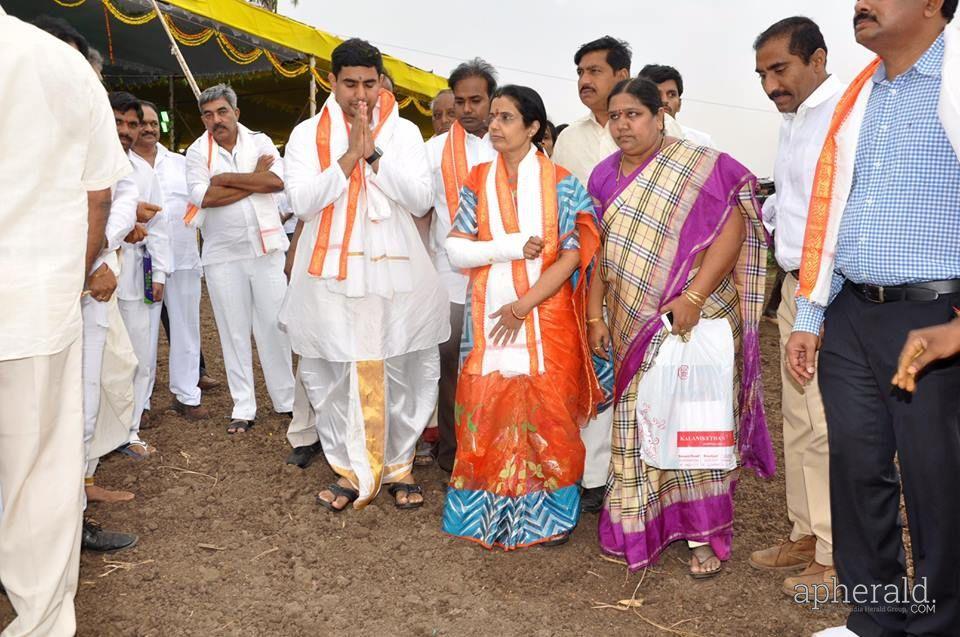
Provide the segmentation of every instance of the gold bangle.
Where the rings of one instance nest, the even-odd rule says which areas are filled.
[[[600,317],[595,317],[597,318],[588,318],[586,321],[587,324],[589,324],[597,322],[602,322],[604,318]]]
[[[687,288],[684,293],[685,294],[697,299],[702,302],[705,302],[706,296],[697,292],[694,290]]]
[[[526,317],[526,315],[520,316],[522,315],[518,315],[516,311],[514,305],[516,304],[511,304],[510,306],[510,310],[514,318],[520,321],[524,321]]]
[[[687,300],[700,309],[702,309],[704,305],[704,301],[698,299],[692,294],[688,291],[684,292],[684,296]]]

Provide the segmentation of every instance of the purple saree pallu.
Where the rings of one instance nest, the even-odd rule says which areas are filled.
[[[607,285],[606,303],[614,346],[616,377],[612,477],[599,527],[602,551],[625,558],[632,571],[653,563],[669,544],[678,540],[708,542],[721,560],[730,558],[734,513],[733,496],[740,470],[661,470],[647,465],[640,459],[640,435],[635,412],[637,383],[651,366],[665,334],[660,318],[661,308],[679,296],[696,274],[696,260],[714,243],[730,214],[741,214],[746,225],[746,237],[736,266],[709,297],[703,309],[704,318],[729,320],[736,344],[734,417],[740,466],[754,469],[762,478],[774,475],[775,461],[764,416],[760,372],[758,322],[763,308],[767,237],[753,193],[755,178],[747,169],[727,155],[682,141],[667,146],[630,176],[619,176],[619,152],[598,165],[590,181],[592,194],[602,210],[602,275]]]

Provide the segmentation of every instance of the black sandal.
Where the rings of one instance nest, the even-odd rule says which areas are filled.
[[[349,507],[359,496],[359,492],[355,489],[343,486],[335,482],[327,486],[325,490],[330,491],[334,496],[333,501],[328,501],[320,497],[319,493],[316,497],[317,504],[335,513],[340,513]],[[336,508],[333,503],[341,497],[346,498],[347,501],[342,508]]]
[[[412,494],[424,495],[422,489],[419,484],[393,483],[388,489],[388,493],[393,497],[396,508],[403,510],[408,510],[422,507],[424,503],[422,499],[418,502],[409,502],[409,496]],[[408,502],[401,504],[396,498],[396,494],[401,491],[408,495]]]
[[[253,420],[233,419],[227,427],[227,434],[232,435],[239,433],[245,433],[252,429],[255,424]]]
[[[553,547],[560,546],[567,543],[570,538],[570,532],[566,532],[551,539],[547,541],[539,543],[539,546],[548,548]]]

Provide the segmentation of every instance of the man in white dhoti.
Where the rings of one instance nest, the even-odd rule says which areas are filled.
[[[288,242],[273,193],[283,190],[283,162],[269,136],[252,131],[239,123],[236,93],[228,86],[221,84],[205,89],[198,101],[206,131],[187,151],[187,181],[191,200],[184,221],[200,229],[204,240],[201,259],[220,339],[229,386],[234,405],[227,433],[243,433],[253,426],[256,415],[251,335],[255,338],[267,389],[276,413],[289,414],[293,408],[294,386],[290,342],[277,323],[277,313],[286,292],[287,284],[283,269]]]
[[[4,637],[35,635],[58,637],[76,634],[74,598],[77,589],[83,496],[83,426],[81,293],[101,246],[110,205],[110,186],[131,170],[116,137],[111,110],[102,86],[82,55],[68,45],[0,10],[0,95],[6,97],[0,110],[0,167],[3,196],[0,200],[0,272],[5,276],[0,291],[0,404],[0,578],[17,616],[3,631]],[[43,237],[38,241],[38,222],[43,224]]]
[[[154,169],[163,194],[163,213],[167,221],[172,260],[171,271],[167,277],[162,303],[167,312],[169,346],[169,388],[174,397],[172,409],[189,420],[199,420],[209,417],[208,411],[201,406],[200,363],[201,359],[200,336],[201,269],[197,232],[182,221],[189,201],[186,180],[186,162],[183,156],[168,150],[159,141],[159,119],[157,107],[150,102],[142,101],[143,116],[142,125],[133,148],[134,155]]]
[[[138,362],[134,383],[134,406],[128,443],[120,451],[135,459],[144,459],[157,451],[140,438],[142,415],[150,409],[150,402],[155,376],[161,305],[166,279],[172,268],[172,262],[166,217],[162,209],[163,195],[154,170],[149,164],[132,152],[132,147],[138,136],[143,113],[140,103],[133,95],[125,92],[114,92],[109,95],[121,144],[127,152],[133,168],[133,178],[139,193],[137,219],[146,226],[147,238],[138,244],[123,242],[120,248],[121,265],[117,291],[119,308]]]
[[[101,406],[101,378],[104,354],[111,318],[121,321],[115,295],[120,267],[117,252],[124,240],[134,245],[141,243],[146,237],[145,226],[137,224],[138,188],[132,176],[125,176],[111,188],[111,204],[105,230],[105,244],[91,270],[89,287],[90,293],[81,299],[83,323],[83,382],[84,446],[86,462],[85,473],[85,494],[88,502],[118,502],[132,500],[135,496],[131,492],[110,490],[95,484],[94,475],[102,454],[93,452],[93,442],[96,434]],[[113,436],[115,443],[108,451],[129,443],[129,421]]]
[[[438,438],[434,454],[439,466],[446,471],[452,471],[457,446],[454,411],[460,356],[460,344],[468,278],[460,269],[451,266],[444,245],[459,207],[461,188],[474,165],[495,159],[496,153],[486,136],[491,98],[497,87],[494,68],[480,58],[459,65],[451,74],[448,83],[453,93],[457,119],[446,133],[434,137],[426,143],[428,164],[433,178],[433,207],[431,217],[430,245],[435,266],[448,293],[450,301],[450,338],[440,346],[441,372],[438,406]]]
[[[280,317],[301,360],[299,372],[303,389],[317,417],[317,434],[302,431],[303,440],[291,441],[296,448],[320,439],[326,458],[340,479],[319,493],[318,504],[335,511],[367,505],[387,483],[399,508],[416,508],[424,501],[411,473],[417,440],[431,416],[437,398],[439,371],[438,345],[449,336],[449,301],[413,222],[413,215],[423,216],[432,204],[431,181],[422,137],[414,124],[400,118],[393,94],[381,89],[383,66],[380,51],[365,41],[351,38],[337,47],[332,53],[331,94],[319,114],[295,127],[286,149],[287,193],[296,216],[304,223],[291,272],[290,287]]]

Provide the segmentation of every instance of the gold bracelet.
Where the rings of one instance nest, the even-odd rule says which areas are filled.
[[[699,293],[692,289],[689,288],[685,290],[685,294],[688,294],[702,302],[705,302],[706,296],[700,293]]]
[[[684,292],[684,296],[687,300],[700,309],[702,309],[704,305],[704,301],[696,298],[690,291]]]
[[[600,317],[595,317],[597,318],[588,318],[586,321],[587,324],[589,324],[597,322],[602,322],[604,318]]]
[[[513,303],[510,306],[510,310],[514,318],[520,321],[524,321],[526,317],[526,315],[521,316],[517,314]]]

